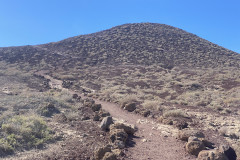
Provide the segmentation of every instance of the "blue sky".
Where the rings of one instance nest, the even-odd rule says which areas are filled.
[[[119,25],[127,23],[146,22],[161,23],[171,25],[185,30],[224,47],[240,53],[240,0],[0,0],[0,47],[10,46],[29,45],[40,44],[58,41],[70,37],[82,34],[86,34],[95,32],[110,28]]]

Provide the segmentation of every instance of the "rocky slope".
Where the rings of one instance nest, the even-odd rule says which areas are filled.
[[[78,66],[89,65],[93,66],[95,65],[110,64],[114,65],[119,64],[136,64],[147,65],[156,64],[170,68],[177,65],[190,66],[218,67],[221,66],[234,66],[239,67],[240,55],[234,52],[219,46],[201,38],[195,35],[174,27],[162,24],[148,23],[135,23],[122,25],[103,31],[91,34],[78,36],[70,38],[57,42],[34,46],[10,47],[0,48],[0,52],[1,60],[5,60],[12,63],[15,62],[27,62],[33,65],[44,63],[50,64],[56,66],[64,63],[64,67],[73,67],[73,64]]]

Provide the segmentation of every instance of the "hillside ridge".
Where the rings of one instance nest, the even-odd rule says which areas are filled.
[[[40,45],[30,46],[10,47],[0,48],[1,59],[13,63],[20,61],[26,61],[32,65],[38,64],[42,61],[54,65],[60,65],[67,62],[65,61],[71,61],[71,65],[66,63],[64,67],[72,67],[73,63],[79,66],[88,65],[92,66],[106,64],[116,65],[121,64],[134,64],[147,65],[156,64],[170,68],[181,65],[181,66],[212,67],[228,66],[239,67],[240,54],[224,48],[199,37],[198,36],[178,28],[163,24],[151,23],[132,23],[118,26],[102,31],[90,34],[72,37],[58,42],[54,42]]]

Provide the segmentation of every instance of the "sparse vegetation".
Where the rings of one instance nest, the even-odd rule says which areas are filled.
[[[169,111],[165,111],[163,114],[163,117],[167,117],[165,118],[170,117],[188,117],[186,113],[184,111],[180,110],[167,110]]]
[[[154,111],[155,110],[159,110],[160,108],[160,106],[161,102],[159,101],[154,100],[156,101],[145,100],[147,101],[144,101],[143,105],[142,103],[143,108],[145,108],[145,109]]]
[[[53,137],[53,133],[47,126],[45,121],[41,118],[36,115],[17,115],[15,116],[4,120],[4,122],[1,122],[1,133],[0,145],[1,150],[0,152],[4,154],[10,154],[16,150],[29,149],[35,147],[39,147],[43,145],[45,143],[54,139]]]
[[[174,125],[181,129],[188,127],[200,127],[210,135],[214,133],[213,138],[223,137],[229,144],[234,144],[239,141],[238,131],[240,123],[238,119],[240,113],[239,109],[240,99],[239,86],[240,88],[239,54],[218,46],[182,30],[166,25],[144,23],[140,24],[128,24],[98,33],[80,36],[58,42],[35,46],[12,47],[0,48],[0,99],[0,122],[1,126],[0,133],[0,156],[37,147],[54,140],[53,131],[65,138],[59,155],[65,151],[67,145],[78,144],[78,151],[71,155],[72,148],[67,148],[69,156],[86,153],[85,160],[96,145],[106,144],[104,140],[105,135],[100,133],[96,128],[97,124],[90,119],[95,115],[92,109],[82,106],[80,99],[73,99],[72,93],[75,90],[91,97],[121,105],[134,102],[134,112],[154,118],[160,117],[164,123]],[[48,79],[39,73],[44,74],[64,82],[67,89],[51,87]],[[85,136],[92,142],[86,145],[84,141]],[[194,119],[190,122],[189,114]],[[62,159],[56,156],[49,158]],[[101,114],[110,114],[102,111]]]

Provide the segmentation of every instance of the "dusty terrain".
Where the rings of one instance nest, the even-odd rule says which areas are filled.
[[[240,99],[240,55],[234,52],[212,43],[197,36],[177,28],[166,25],[149,23],[141,23],[139,24],[126,24],[93,34],[77,36],[62,41],[33,46],[10,47],[0,48],[0,137],[0,156],[4,159],[79,159],[84,160],[96,158],[96,152],[103,147],[113,143],[109,138],[111,131],[104,131],[100,128],[102,120],[108,116],[112,116],[114,120],[135,125],[138,129],[133,135],[129,135],[125,146],[117,157],[123,159],[143,160],[148,159],[196,159],[200,151],[191,152],[188,146],[189,143],[200,144],[199,150],[212,151],[218,150],[222,145],[230,147],[232,158],[226,153],[217,152],[222,156],[228,155],[228,160],[236,160],[236,155],[240,157],[239,109]],[[187,130],[193,130],[205,135],[204,139],[200,137],[187,137],[187,140],[180,140],[179,135]],[[97,104],[101,104],[101,111],[96,111],[86,105],[85,100],[92,101]]]
[[[188,155],[184,150],[184,143],[176,139],[178,132],[178,130],[170,126],[157,123],[156,120],[149,118],[145,118],[139,115],[122,110],[118,105],[96,99],[94,99],[96,103],[101,104],[103,108],[111,114],[115,118],[121,121],[126,122],[130,124],[134,124],[138,129],[137,133],[133,136],[129,138],[128,144],[125,153],[126,155],[122,158],[125,159],[141,160],[150,159],[154,160],[157,159],[164,159],[168,160],[173,159],[195,159],[195,157]],[[66,90],[72,93],[79,94],[83,98],[87,98],[82,94],[62,87],[62,81],[53,78],[48,75],[44,74],[44,72],[37,73],[41,75],[48,79],[49,79],[50,86],[56,87],[60,89]],[[166,154],[170,152],[172,154]]]

